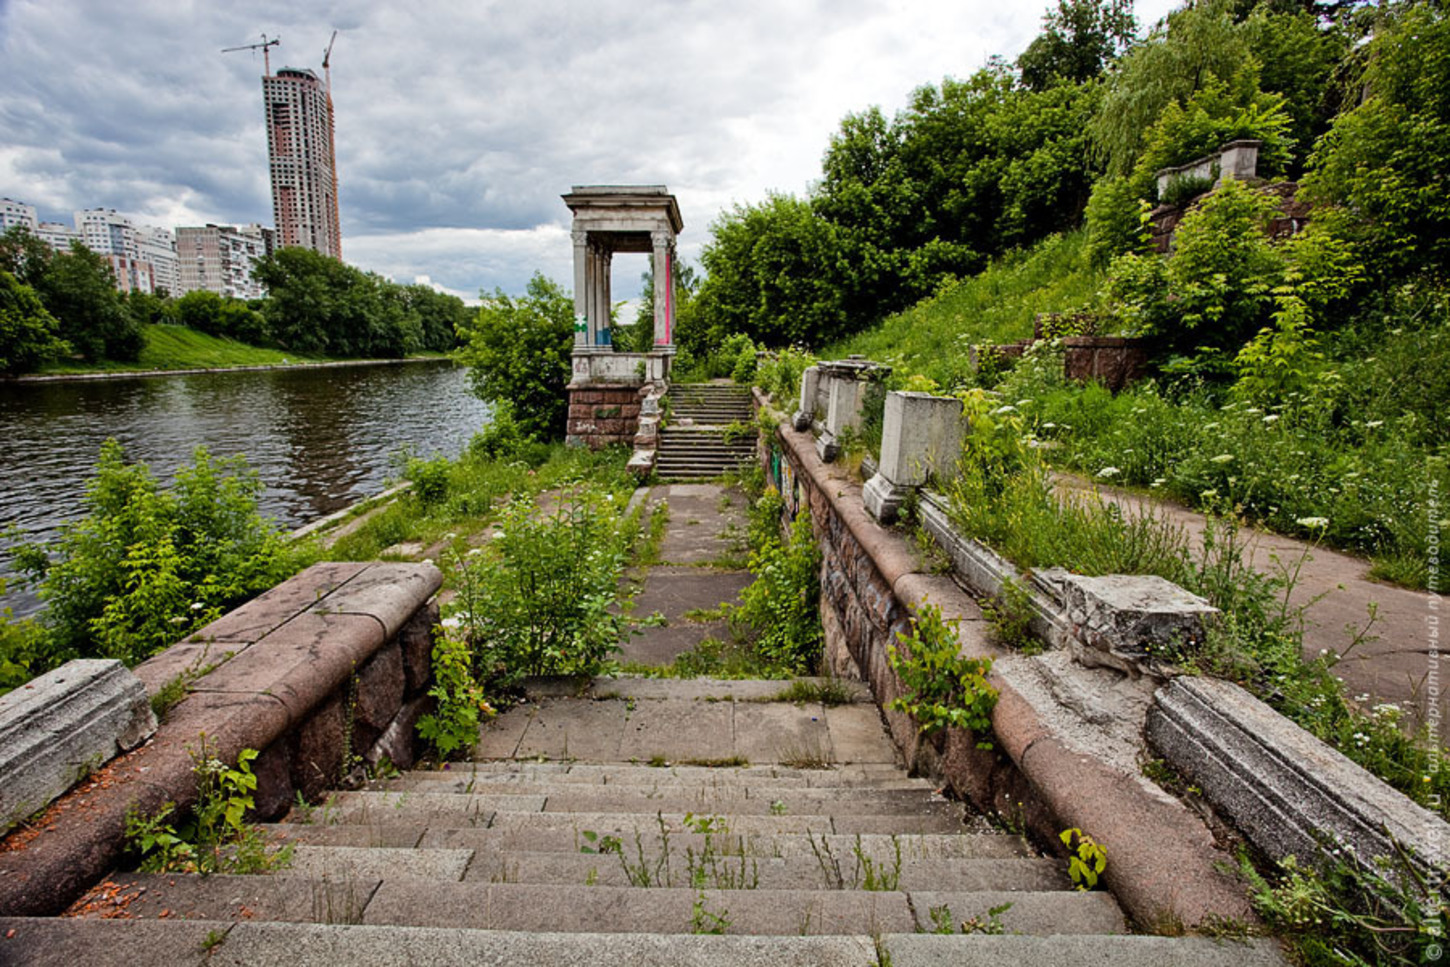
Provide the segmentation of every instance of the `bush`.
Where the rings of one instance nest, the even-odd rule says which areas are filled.
[[[732,613],[732,620],[747,625],[756,632],[755,650],[767,666],[796,673],[812,672],[820,661],[823,638],[819,615],[819,579],[820,553],[812,531],[809,514],[803,512],[793,521],[785,541],[780,538],[779,522],[783,504],[778,493],[769,488],[753,508],[747,537],[752,547],[748,566],[755,580],[741,592],[741,606]]]
[[[262,485],[241,458],[214,461],[203,447],[196,448],[193,466],[178,469],[173,490],[161,490],[145,464],[126,464],[120,444],[110,439],[102,446],[96,475],[88,485],[84,502],[88,516],[63,525],[54,544],[18,546],[15,557],[21,570],[39,581],[49,648],[60,662],[73,657],[110,657],[134,665],[251,596],[276,584],[295,569],[295,559],[276,527],[258,515],[255,502]]]
[[[22,284],[8,272],[0,270],[0,373],[22,373],[29,372],[69,351],[69,345],[58,337],[59,323],[45,308],[32,288]]]
[[[583,490],[561,496],[555,511],[545,514],[530,497],[512,499],[500,514],[491,543],[458,557],[453,565],[464,631],[473,654],[475,676],[484,687],[509,688],[528,675],[596,675],[619,645],[623,631],[620,617],[611,610],[617,595],[619,576],[633,538],[633,521],[621,518],[612,495],[599,496]]]

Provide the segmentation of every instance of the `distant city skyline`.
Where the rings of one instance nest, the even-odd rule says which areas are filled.
[[[1013,59],[1036,35],[1049,2],[924,4],[895,0],[809,0],[702,5],[675,0],[397,5],[368,0],[330,9],[265,0],[240,7],[141,0],[121,6],[92,0],[9,0],[0,4],[0,127],[0,195],[24,200],[50,219],[86,208],[113,208],[141,225],[184,226],[265,224],[273,219],[264,113],[257,99],[263,57],[220,50],[280,35],[271,66],[319,69],[328,38],[339,30],[331,60],[341,229],[347,262],[406,283],[422,279],[473,300],[481,289],[520,292],[535,269],[570,286],[569,215],[559,196],[576,184],[666,184],[677,196],[685,219],[680,255],[695,263],[711,221],[734,204],[759,202],[770,190],[802,194],[819,175],[819,159],[844,115],[876,105],[894,115],[918,86],[968,76],[995,54]],[[644,258],[615,262],[616,294],[635,294]],[[1168,0],[1138,3],[1140,23],[1151,23],[1176,5]]]

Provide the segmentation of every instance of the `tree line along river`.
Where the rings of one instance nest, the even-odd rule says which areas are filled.
[[[26,540],[47,540],[63,522],[82,516],[85,482],[92,476],[102,441],[114,436],[123,445],[128,461],[145,461],[164,482],[203,444],[216,458],[243,454],[262,482],[261,512],[290,530],[381,490],[396,472],[398,453],[455,456],[488,418],[489,408],[469,392],[465,370],[446,360],[393,365],[367,365],[37,383],[0,382],[0,529],[18,525]],[[13,588],[12,536],[0,536],[0,576],[12,585],[0,602],[22,617],[39,609],[34,593]]]

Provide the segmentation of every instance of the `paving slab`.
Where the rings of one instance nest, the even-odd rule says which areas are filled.
[[[707,678],[679,679],[650,678],[635,676],[594,678],[588,694],[596,698],[633,698],[638,700],[774,701],[796,681],[815,686],[829,685],[852,694],[854,703],[870,704],[872,700],[868,686],[861,682],[815,677],[802,677],[786,680],[740,680]]]
[[[853,704],[826,708],[824,713],[834,758],[838,763],[858,763],[865,762],[894,764],[899,761],[899,752],[886,731],[879,710],[872,704]]]
[[[754,762],[813,763],[832,763],[834,759],[830,736],[825,723],[825,709],[818,702],[799,705],[780,703],[735,703],[734,708],[736,752]]]
[[[544,757],[554,759],[620,760],[620,738],[624,732],[628,711],[624,702],[604,701],[600,702],[560,699],[540,702],[510,710],[504,717],[517,714],[527,716],[528,724],[515,753],[516,758]]]
[[[673,762],[682,759],[707,760],[725,760],[736,754],[734,730],[734,704],[687,701],[656,701],[635,703],[633,710],[628,712],[618,747],[618,758],[648,761],[657,756]],[[629,702],[600,702],[626,708]]]
[[[386,825],[348,824],[331,824],[327,819],[320,818],[314,823],[290,822],[271,824],[259,824],[258,828],[274,841],[319,846],[344,846],[401,849],[411,849],[420,845],[420,841],[427,829],[426,825],[406,825],[390,823]],[[319,818],[325,814],[318,812]]]
[[[1017,892],[990,891],[970,893],[935,891],[912,891],[910,895],[912,909],[920,919],[918,925],[923,930],[933,929],[930,912],[934,908],[949,911],[954,924],[974,917],[986,922],[991,909],[1011,904],[998,918],[1007,932],[1038,935],[1121,934],[1127,931],[1125,919],[1112,895],[1106,891],[1088,892],[1058,890],[1051,892]]]
[[[658,833],[661,821],[670,834],[688,832],[691,827],[685,823],[686,813],[535,813],[502,812],[494,815],[490,829],[521,831],[540,834],[590,830],[601,834],[616,834],[632,843],[636,831],[642,835]],[[732,816],[729,820],[729,831],[739,835],[821,834],[836,832],[831,816],[782,814]],[[925,821],[911,817],[874,817],[880,820],[876,828],[890,827],[892,819],[899,819],[902,827],[921,826]],[[944,819],[929,821],[932,828],[925,830],[909,829],[904,831],[944,832],[959,828]],[[691,809],[692,819],[701,814]]]
[[[547,796],[543,811],[550,813],[585,812],[690,812],[731,816],[776,814],[831,815],[838,813],[857,813],[882,816],[905,815],[961,815],[961,806],[942,799],[931,801],[927,795],[912,790],[900,796],[891,793],[812,796],[784,793],[774,798],[741,798],[721,801],[704,790],[680,791],[632,791],[622,789],[612,792],[605,790],[581,790],[575,793]]]
[[[736,534],[743,534],[746,522],[746,498],[742,492],[712,484],[673,484],[653,488],[650,499],[651,507],[663,498],[669,505],[669,518],[659,553],[660,561],[665,564],[703,564],[741,556],[740,542]],[[729,506],[722,507],[722,496],[729,501]]]

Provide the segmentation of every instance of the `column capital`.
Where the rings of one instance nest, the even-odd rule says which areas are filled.
[[[656,249],[668,249],[673,247],[675,239],[675,233],[665,230],[655,230],[651,232],[652,245]]]
[[[588,244],[588,231],[580,229],[574,229],[570,232],[572,243],[576,246],[582,246]]]

